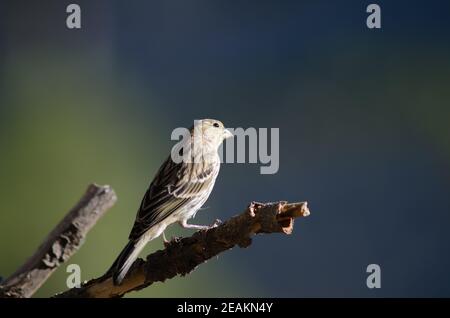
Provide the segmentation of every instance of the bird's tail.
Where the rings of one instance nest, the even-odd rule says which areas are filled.
[[[114,285],[120,285],[130,268],[146,244],[146,240],[142,237],[137,240],[130,240],[119,255],[111,267],[108,271],[108,273],[112,274],[113,280]]]

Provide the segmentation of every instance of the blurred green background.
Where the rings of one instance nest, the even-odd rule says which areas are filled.
[[[100,275],[109,267],[125,243],[141,199],[159,165],[167,156],[171,148],[170,134],[173,128],[170,114],[163,111],[161,103],[132,75],[123,74],[115,65],[106,43],[81,43],[76,50],[59,45],[51,40],[43,44],[38,31],[32,31],[28,41],[14,38],[24,26],[19,18],[21,14],[38,23],[30,9],[37,6],[24,1],[20,4],[10,1],[3,8],[2,34],[8,38],[2,45],[8,45],[2,60],[1,104],[1,128],[0,143],[1,147],[0,184],[2,203],[0,221],[2,231],[1,250],[1,274],[5,277],[16,269],[36,248],[50,230],[78,200],[90,182],[112,185],[119,197],[118,202],[90,233],[82,249],[67,262],[81,265],[83,280]],[[236,288],[223,274],[226,265],[212,261],[204,269],[193,273],[186,279],[174,279],[131,295],[135,297],[175,296],[225,296],[231,293],[237,295],[252,288]],[[52,276],[35,296],[44,297],[66,289],[66,263]],[[144,254],[163,247],[162,240],[156,240],[146,247]],[[167,235],[185,235],[191,232],[174,229],[168,231]],[[44,4],[39,13],[51,15]],[[64,9],[59,16],[64,31]],[[135,105],[145,105],[146,109],[135,109]],[[56,7],[54,1],[47,7]],[[56,8],[66,8],[58,4]],[[185,124],[190,125],[190,117]],[[219,290],[213,286],[222,286]]]
[[[82,30],[70,30],[65,27],[67,1],[0,1],[0,275],[7,278],[34,250],[81,195],[89,183],[110,184],[116,191],[120,200],[89,234],[84,246],[69,262],[81,265],[83,281],[100,275],[108,268],[125,243],[140,201],[157,168],[171,150],[170,134],[173,128],[190,126],[195,118],[220,118],[229,127],[280,127],[280,172],[275,175],[260,175],[257,165],[224,165],[206,211],[200,211],[195,222],[209,224],[216,218],[225,219],[242,210],[250,201],[309,200],[313,212],[310,218],[298,221],[292,237],[274,236],[257,238],[248,250],[237,249],[220,255],[184,278],[176,278],[128,295],[132,297],[263,296],[307,297],[312,296],[450,296],[447,280],[450,209],[450,145],[449,118],[450,85],[449,3],[444,1],[379,1],[383,11],[383,30],[368,30],[365,26],[365,1],[245,1],[76,1],[82,8]],[[65,289],[66,273],[64,264],[35,295],[43,298]],[[365,265],[379,263],[383,270],[383,289],[374,292],[365,288]],[[162,248],[162,240],[154,240],[143,253]],[[173,225],[168,235],[190,235]],[[296,274],[273,275],[282,271]]]

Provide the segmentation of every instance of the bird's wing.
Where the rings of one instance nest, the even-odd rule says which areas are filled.
[[[139,209],[137,215],[134,225],[129,237],[131,239],[137,239],[153,226],[164,220],[173,213],[198,199],[207,198],[212,187],[211,182],[214,182],[219,168],[216,164],[194,163],[174,163],[169,156],[157,173],[144,196]]]

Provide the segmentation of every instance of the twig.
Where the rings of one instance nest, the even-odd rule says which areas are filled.
[[[52,231],[31,257],[13,274],[0,285],[0,297],[9,297],[14,298],[27,297],[31,297],[48,278],[62,263],[66,261],[80,248],[88,232],[105,213],[116,201],[116,195],[112,189],[108,186],[104,186],[90,185],[86,192],[80,200],[69,212]]]
[[[241,214],[232,218],[218,227],[205,231],[196,232],[190,237],[172,240],[164,250],[160,250],[147,256],[146,261],[139,259],[135,262],[121,285],[115,287],[108,273],[99,278],[90,280],[79,288],[74,288],[57,295],[55,297],[109,298],[114,297],[121,297],[128,292],[142,289],[158,281],[162,282],[178,275],[184,276],[209,259],[222,252],[232,248],[236,245],[247,248],[251,243],[251,235],[262,233],[282,233],[289,234],[293,231],[294,218],[302,216],[308,216],[310,213],[306,202],[288,204],[287,202],[278,202],[276,203],[253,203]]]

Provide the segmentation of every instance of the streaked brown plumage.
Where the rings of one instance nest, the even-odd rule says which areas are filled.
[[[110,269],[115,284],[120,284],[131,266],[146,243],[161,235],[168,225],[177,222],[185,228],[200,229],[206,229],[210,226],[188,224],[187,220],[194,216],[209,197],[220,169],[220,160],[217,150],[224,139],[233,136],[220,121],[209,119],[204,119],[196,122],[190,131],[190,136],[182,143],[178,144],[178,148],[167,158],[158,171],[143,198],[133,227],[129,236],[129,241]],[[180,162],[174,160],[174,153],[182,154],[184,160]]]

